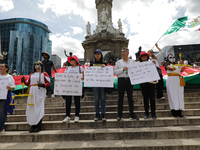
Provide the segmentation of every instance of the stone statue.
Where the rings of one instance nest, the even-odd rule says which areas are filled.
[[[91,34],[91,26],[89,22],[88,22],[86,26],[87,36],[90,36]]]
[[[118,24],[119,32],[122,33],[122,24],[121,19],[119,19]]]
[[[115,34],[115,30],[114,30],[111,18],[109,18],[108,23],[107,31],[113,34],[114,32]]]
[[[136,55],[136,59],[138,59],[140,54],[142,50],[142,49],[141,45],[138,49],[138,52],[134,55]]]
[[[104,7],[103,9],[99,16],[102,24],[105,25],[108,19],[108,13],[105,9]]]

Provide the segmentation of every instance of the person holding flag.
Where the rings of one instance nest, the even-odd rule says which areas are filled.
[[[28,86],[28,90],[27,93],[33,95],[32,99],[31,96],[28,96],[27,100],[27,106],[26,111],[27,121],[30,126],[31,124],[31,127],[29,131],[30,133],[33,132],[39,132],[41,129],[42,123],[42,119],[44,115],[44,107],[46,95],[46,86],[47,88],[50,84],[50,79],[47,73],[45,72],[43,72],[43,66],[42,62],[38,60],[39,61],[35,61],[34,64],[33,72],[32,72],[26,82],[24,77],[21,78],[21,82]],[[34,105],[28,105],[30,102]]]

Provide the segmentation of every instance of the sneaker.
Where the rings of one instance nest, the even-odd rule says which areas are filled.
[[[123,121],[123,118],[118,116],[117,119],[117,121]]]
[[[63,121],[64,122],[69,122],[70,121],[70,117],[67,116]]]
[[[106,122],[106,115],[104,114],[102,114],[102,122]]]
[[[98,114],[96,114],[94,120],[95,121],[99,121],[100,119],[100,115]]]
[[[134,113],[134,115],[130,117],[130,120],[139,120],[139,119]]]
[[[55,95],[53,94],[52,93],[51,98],[55,98]]]
[[[74,121],[75,123],[79,122],[79,117],[77,116],[76,115]]]
[[[161,100],[164,100],[165,98],[166,97],[161,97]]]
[[[0,133],[5,131],[5,129],[0,129]]]
[[[144,119],[149,119],[149,117],[150,116],[146,115],[145,114]]]
[[[152,119],[157,119],[157,116],[156,115],[152,115]]]

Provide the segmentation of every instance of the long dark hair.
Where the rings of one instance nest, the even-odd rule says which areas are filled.
[[[45,72],[44,71],[43,63],[39,60],[38,60],[34,62],[33,67],[33,72],[31,73],[35,73],[36,72],[35,65],[36,63],[40,63],[41,67],[41,72]]]
[[[100,63],[102,64],[104,60],[103,57],[102,53],[99,54],[101,54]],[[93,63],[97,62],[95,57],[95,62]]]

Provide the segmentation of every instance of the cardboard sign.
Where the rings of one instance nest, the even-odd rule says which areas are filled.
[[[82,79],[82,74],[78,74],[64,73],[55,73],[54,91],[54,94],[57,95],[63,95],[68,96],[66,95],[73,96],[81,96],[82,94],[82,82],[81,77]]]
[[[93,66],[89,67],[85,67],[85,72],[84,83],[84,87],[111,87],[115,86],[113,84],[113,67],[111,66],[102,67],[100,66]]]

